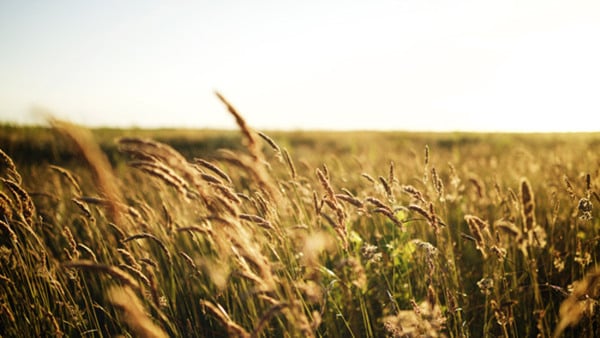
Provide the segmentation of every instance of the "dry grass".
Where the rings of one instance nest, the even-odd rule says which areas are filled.
[[[122,310],[123,314],[124,320],[137,337],[154,338],[168,337],[168,335],[146,315],[144,308],[142,304],[136,295],[131,289],[124,287],[113,287],[108,292],[109,299],[114,306]]]
[[[7,143],[0,152],[0,336],[91,336],[202,337],[227,336],[252,337],[292,336],[347,337],[452,337],[475,336],[527,337],[592,336],[600,334],[600,320],[597,315],[600,224],[594,204],[599,203],[598,135],[487,135],[365,134],[256,133],[222,95],[218,96],[239,124],[245,149],[233,144],[227,149],[183,154],[172,145],[143,137],[110,134],[97,144],[94,135],[75,126],[55,121],[55,144],[74,144],[72,160],[46,164],[23,160],[23,154],[6,151],[15,147]],[[105,141],[117,137],[117,146]]]

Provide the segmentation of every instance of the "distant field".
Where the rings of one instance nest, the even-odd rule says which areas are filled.
[[[85,130],[58,121],[53,128],[0,127],[0,263],[0,336],[21,336],[274,337],[430,337],[499,336],[503,337],[600,336],[600,318],[597,313],[600,296],[600,218],[600,134],[504,134],[372,132],[267,132],[261,135],[241,123],[241,131],[187,130]]]

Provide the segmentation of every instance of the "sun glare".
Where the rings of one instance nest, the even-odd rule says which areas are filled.
[[[172,4],[149,2],[137,7],[123,2],[112,7],[74,2],[25,4],[11,0],[0,5],[0,39],[5,51],[0,62],[0,119],[5,122],[31,123],[41,121],[29,112],[32,106],[43,106],[65,119],[84,125],[202,127],[225,128],[234,126],[212,93],[215,89],[223,92],[258,128],[281,129],[374,129],[506,131],[567,131],[598,130],[586,120],[600,111],[597,94],[600,90],[600,45],[592,43],[600,33],[600,3],[580,1],[564,3],[529,0],[498,3],[457,1],[452,4],[384,1],[370,4],[355,2],[337,3],[332,1],[302,4],[257,2],[221,4],[182,3]]]

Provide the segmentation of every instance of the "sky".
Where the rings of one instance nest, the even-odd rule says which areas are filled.
[[[335,129],[442,131],[514,131],[519,132],[600,131],[600,0],[509,0],[501,1],[473,0],[273,1],[265,0],[243,1],[145,1],[89,0],[20,1],[6,0],[0,1],[0,122],[36,124],[45,122],[41,111],[51,112],[54,117],[89,126],[143,127],[235,128],[235,122],[213,93],[220,91],[257,130]]]

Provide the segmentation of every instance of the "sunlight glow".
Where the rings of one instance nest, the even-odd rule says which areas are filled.
[[[579,0],[570,2],[533,0],[496,2],[459,0],[446,3],[414,0],[365,2],[355,1],[252,1],[195,2],[45,1],[30,3],[10,0],[0,3],[0,43],[4,50],[0,63],[0,122],[37,123],[41,119],[30,111],[33,106],[43,106],[62,118],[86,125],[169,127],[233,128],[235,123],[213,95],[215,89],[223,93],[257,129],[347,129],[465,131],[599,131],[595,118],[600,111],[600,44],[594,42],[600,34],[600,2]]]

